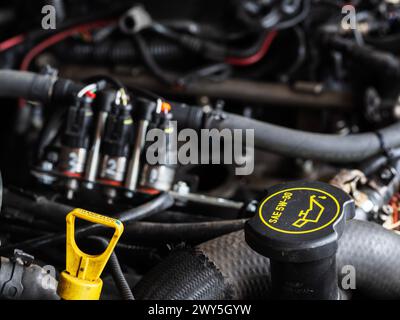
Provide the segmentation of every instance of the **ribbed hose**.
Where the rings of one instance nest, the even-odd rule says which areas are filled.
[[[148,299],[153,300],[174,299],[178,296],[182,299],[227,299],[260,299],[269,298],[271,293],[269,260],[251,250],[244,241],[244,234],[242,230],[216,239],[201,245],[195,249],[186,249],[173,254],[144,277],[135,289],[136,299]],[[357,290],[363,294],[372,298],[389,299],[400,298],[400,236],[373,223],[358,221],[352,221],[347,224],[346,229],[339,243],[337,258],[339,275],[344,265],[351,265],[355,267]],[[217,292],[211,284],[223,277],[223,285],[219,285]],[[202,291],[197,286],[200,281],[202,285]],[[213,290],[203,290],[211,286]],[[208,273],[208,277],[203,276]]]
[[[109,268],[114,282],[117,287],[122,299],[125,300],[135,300],[134,296],[122,270],[117,256],[113,251],[107,265]],[[108,241],[100,237],[95,237],[93,236],[89,238],[96,240],[100,243],[105,250],[109,245]]]
[[[113,252],[110,257],[108,264],[109,268],[110,268],[113,279],[118,289],[123,300],[135,300],[134,296],[126,279],[120,265],[117,257],[115,253]]]
[[[161,263],[157,268],[152,270],[143,278],[138,286],[134,290],[137,299],[141,299],[162,300],[166,299],[171,300],[222,300],[231,298],[230,290],[222,274],[208,258],[200,251],[185,249],[177,251]],[[162,269],[166,269],[164,273]]]
[[[378,134],[372,132],[368,133],[352,134],[347,136],[314,133],[291,129],[255,120],[232,114],[226,113],[224,119],[212,117],[206,124],[206,128],[229,129],[237,129],[248,130],[249,128],[254,129],[255,139],[255,147],[262,150],[271,151],[285,156],[319,160],[323,161],[344,163],[361,161],[366,159],[381,152],[382,147]],[[400,146],[400,122],[380,130],[380,135],[387,148],[394,148]]]
[[[177,120],[181,127],[190,127],[194,129],[216,129],[220,130],[227,129],[232,130],[239,129],[244,131],[250,129],[254,130],[254,148],[290,157],[295,157],[318,160],[337,163],[349,163],[362,161],[381,153],[383,143],[386,148],[393,148],[400,147],[400,122],[394,124],[382,129],[377,132],[369,132],[346,135],[316,133],[288,128],[226,112],[222,113],[218,113],[205,114],[201,108],[176,104],[174,107],[174,119]],[[249,133],[246,139],[251,142]]]
[[[70,43],[67,48],[65,45],[57,47],[57,54],[70,61],[80,62],[101,63],[131,63],[139,60],[140,56],[132,41],[121,40],[123,41],[101,43],[97,44]],[[149,51],[156,61],[164,62],[181,59],[185,55],[185,51],[177,45],[169,43],[165,41],[151,41],[148,45]]]
[[[270,290],[270,278],[269,271],[270,267],[269,260],[251,250],[244,241],[244,235],[242,231],[230,234],[205,243],[199,246],[199,250],[205,254],[218,268],[223,276],[231,294],[231,299],[247,299],[268,298]]]
[[[337,257],[337,264],[339,268],[346,265],[350,265],[354,266],[356,271],[357,289],[365,295],[381,299],[396,299],[400,298],[400,236],[393,232],[389,231],[374,223],[358,221],[351,221],[348,225],[345,233],[340,241]]]

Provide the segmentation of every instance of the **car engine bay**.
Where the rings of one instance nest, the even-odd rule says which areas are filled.
[[[0,4],[0,267],[0,300],[22,300],[330,300],[400,299],[400,56],[400,1],[390,0],[230,0],[110,1],[103,0],[81,1],[64,0],[32,1],[17,0]]]

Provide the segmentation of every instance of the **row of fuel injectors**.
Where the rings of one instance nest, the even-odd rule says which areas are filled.
[[[48,138],[50,128],[44,128],[44,133],[51,142],[46,145],[38,166],[33,171],[34,175],[41,184],[56,186],[64,190],[68,199],[73,199],[76,192],[82,188],[89,190],[101,188],[110,202],[120,193],[130,197],[137,191],[153,194],[163,191],[169,191],[172,187],[175,176],[176,166],[165,162],[154,163],[150,164],[146,159],[146,150],[151,144],[145,140],[149,130],[159,128],[164,134],[164,152],[173,152],[169,136],[174,130],[172,123],[171,105],[160,98],[156,99],[137,98],[131,100],[125,89],[114,90],[108,89],[99,90],[100,84],[93,84],[85,87],[79,92],[75,103],[69,106],[61,114],[58,120],[50,120],[48,125],[56,128],[53,140]]]

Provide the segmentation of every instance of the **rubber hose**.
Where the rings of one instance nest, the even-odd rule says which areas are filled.
[[[173,197],[170,193],[166,192],[167,193],[162,193],[153,199],[142,205],[119,214],[115,218],[122,222],[126,225],[132,222],[140,220],[151,216],[156,213],[161,212],[170,208],[174,205],[175,201]]]
[[[56,224],[65,223],[65,219],[67,214],[76,208],[50,200],[43,196],[39,195],[14,192],[11,190],[5,188],[3,197],[4,199],[4,207],[14,208],[23,211],[28,212],[34,216]]]
[[[291,129],[259,121],[228,113],[224,113],[224,117],[210,117],[206,124],[206,128],[215,128],[220,130],[227,129],[238,129],[245,130],[254,129],[255,133],[255,147],[262,150],[274,152],[285,156],[319,160],[323,161],[343,163],[358,162],[366,159],[381,152],[381,141],[376,133],[364,133],[345,136],[338,135],[313,133]],[[400,122],[379,131],[385,143],[386,148],[392,148],[400,146]]]
[[[81,87],[80,85],[68,80],[62,79],[58,79],[49,75],[43,75],[30,72],[10,70],[0,70],[0,97],[15,98],[21,98],[32,101],[39,101],[44,103],[48,103],[52,101],[62,101],[60,102],[70,101]]]
[[[140,57],[132,41],[120,41],[116,42],[109,42],[97,44],[84,44],[76,43],[65,46],[60,46],[56,52],[60,56],[67,60],[72,61],[96,63],[131,63],[140,59]],[[179,46],[165,42],[159,41],[151,41],[148,45],[148,50],[155,60],[162,62],[174,60],[178,60],[184,56],[185,52]]]
[[[375,49],[376,48],[366,45],[362,46],[358,45],[356,41],[339,36],[326,35],[322,40],[330,47],[343,53],[348,57],[353,59],[353,60],[363,64],[372,70],[386,76],[391,76],[400,77],[400,61],[396,55],[383,51]]]
[[[125,228],[124,239],[130,242],[148,245],[167,243],[177,243],[181,242],[192,243],[199,243],[242,229],[246,221],[244,220],[221,221],[186,223],[162,223],[142,222],[129,225]]]
[[[169,257],[144,276],[135,289],[136,299],[148,299],[153,300],[174,299],[178,294],[181,299],[191,299],[195,297],[201,299],[257,299],[269,298],[271,293],[269,260],[251,250],[245,242],[243,230],[207,242],[193,249],[180,250]],[[353,220],[348,223],[339,244],[337,256],[338,273],[341,274],[342,267],[346,265],[354,265],[356,272],[356,284],[357,290],[367,297],[382,299],[393,299],[400,298],[400,236],[374,223]],[[202,288],[207,288],[222,277],[224,280],[223,285],[219,285],[219,290],[198,290],[196,286],[200,280],[207,282],[202,284]],[[204,279],[198,273],[214,275]],[[177,277],[182,271],[183,277]],[[181,293],[187,291],[187,296]]]
[[[117,256],[113,251],[107,265],[109,268],[113,279],[118,289],[123,300],[135,300],[134,296],[122,270]],[[94,239],[100,243],[105,250],[108,247],[109,243],[106,239],[99,237],[90,237],[90,239]]]
[[[239,231],[207,242],[195,248],[182,249],[174,253],[147,274],[138,284],[135,288],[136,299],[149,300],[166,300],[179,298],[185,300],[194,299],[198,300],[245,299],[254,299],[265,296],[270,285],[269,272],[269,261],[251,250],[244,241],[243,232]],[[201,282],[201,290],[196,289]]]
[[[142,205],[119,214],[114,217],[122,222],[126,225],[145,218],[168,209],[174,204],[174,198],[168,193],[162,193],[153,199]],[[24,249],[32,249],[58,243],[65,242],[66,236],[64,232],[59,234],[53,234],[44,236],[3,247],[0,248],[0,254],[14,250],[15,248]],[[90,225],[76,229],[75,234],[76,237],[80,237],[89,236],[105,230],[105,227],[97,224],[92,224]]]
[[[9,70],[2,70],[0,73],[0,97],[17,98],[24,98],[28,100],[41,101],[45,100],[50,98],[49,95],[56,80],[52,77],[47,75],[41,75],[34,73],[28,72],[24,72]]]
[[[339,269],[346,265],[350,265],[354,266],[356,271],[357,289],[364,295],[380,299],[400,299],[400,236],[393,232],[385,229],[379,225],[370,222],[354,221],[349,222],[344,234],[339,243],[339,248],[337,256],[337,264]]]
[[[390,164],[394,164],[397,168],[400,164],[400,148],[398,148],[390,151],[390,156],[386,155],[378,155],[366,161],[359,166],[359,170],[363,172],[364,174],[368,176],[374,173],[380,169],[384,166]]]
[[[165,272],[158,268],[148,273],[134,289],[137,300],[149,299],[152,300],[162,300],[166,299],[171,300],[223,300],[231,298],[229,293],[228,295],[225,281],[222,275],[208,258],[203,254],[194,250],[179,250],[165,260],[159,265],[165,268]]]

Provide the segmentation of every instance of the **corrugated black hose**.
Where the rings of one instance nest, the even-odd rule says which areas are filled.
[[[207,242],[195,248],[180,249],[148,273],[135,288],[135,295],[137,299],[161,300],[166,299],[189,299],[203,300],[226,299],[268,299],[271,293],[269,260],[251,250],[244,241],[244,234],[242,230]],[[356,290],[366,296],[381,299],[393,299],[400,298],[400,236],[374,223],[353,220],[349,222],[339,244],[337,256],[338,273],[340,277],[342,268],[346,265],[353,265],[356,271]]]
[[[131,40],[120,40],[118,41],[111,41],[93,44],[72,42],[67,44],[63,44],[55,48],[57,55],[61,56],[64,59],[75,62],[106,63],[131,63],[140,61],[140,56],[137,50]],[[177,45],[165,41],[153,40],[148,42],[148,50],[152,57],[158,62],[166,62],[177,61],[182,58],[188,53],[183,50]]]
[[[107,265],[109,268],[113,279],[118,289],[123,300],[135,300],[134,296],[127,281],[123,272],[120,265],[117,255],[116,255],[114,251],[111,255]],[[101,237],[90,236],[89,239],[93,239],[100,243],[106,249],[109,244],[107,240]]]

